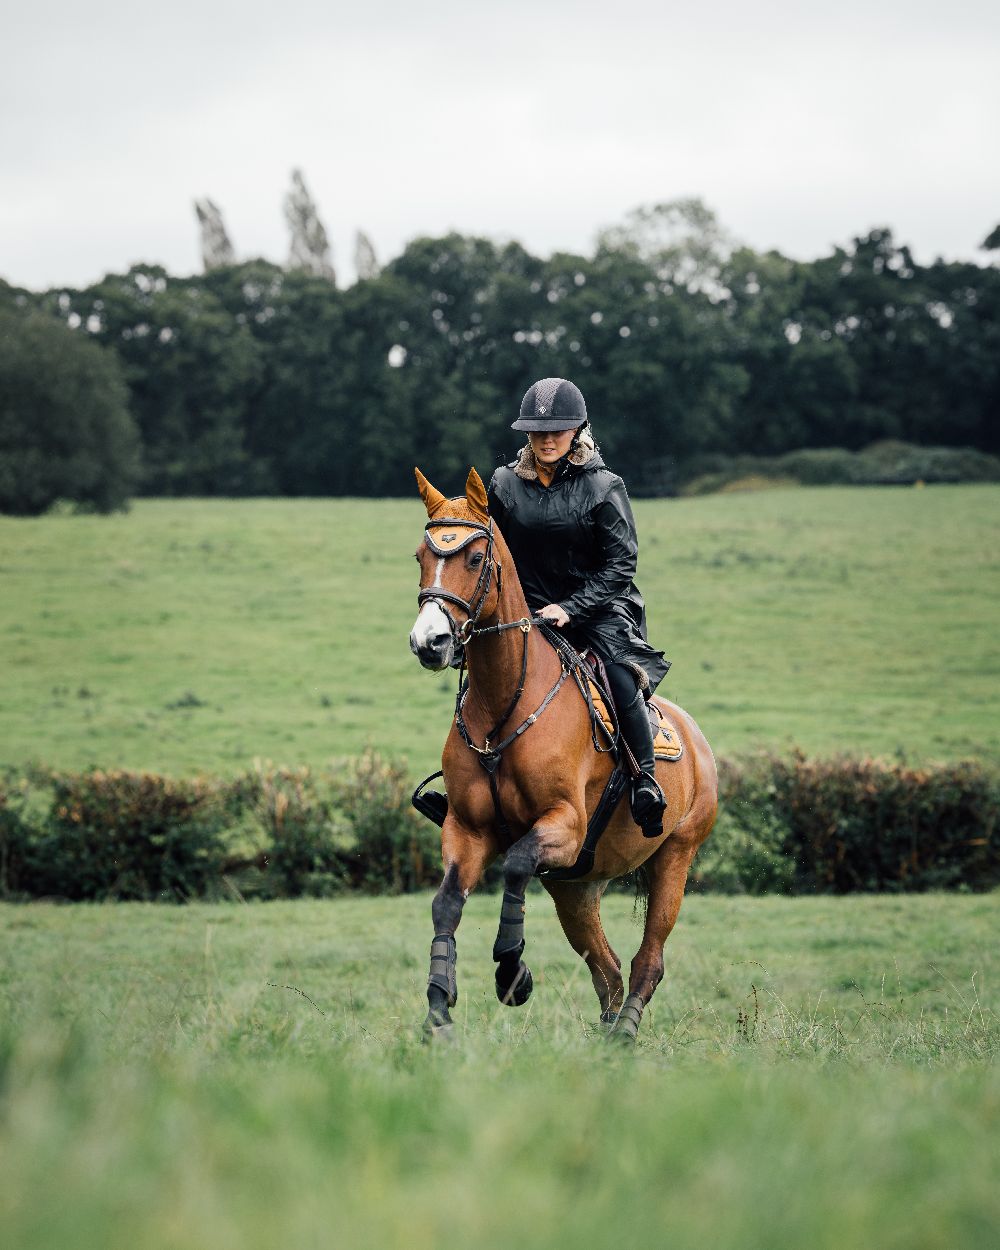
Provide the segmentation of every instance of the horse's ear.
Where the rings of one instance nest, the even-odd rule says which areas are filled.
[[[415,467],[415,475],[420,495],[425,505],[428,516],[432,519],[434,515],[447,500],[445,496],[435,488],[431,484],[422,473],[419,468]]]
[[[488,508],[487,493],[481,478],[473,466],[469,472],[465,490],[467,502],[473,511],[484,518],[488,518]]]

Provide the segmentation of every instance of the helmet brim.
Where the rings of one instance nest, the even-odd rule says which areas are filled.
[[[548,419],[528,415],[530,416],[522,416],[511,425],[511,429],[527,432],[562,432],[567,430],[576,429],[586,424],[586,420],[579,417],[569,418],[559,417]]]

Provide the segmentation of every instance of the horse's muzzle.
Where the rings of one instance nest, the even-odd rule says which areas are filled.
[[[454,649],[453,641],[450,634],[440,635],[418,642],[412,633],[409,640],[411,650],[424,668],[433,671],[442,671],[450,666]]]

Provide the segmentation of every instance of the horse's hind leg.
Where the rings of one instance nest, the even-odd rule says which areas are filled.
[[[425,1032],[432,1035],[441,1031],[449,1031],[452,1022],[449,1009],[455,1005],[458,996],[456,968],[457,956],[455,937],[467,896],[478,882],[486,866],[496,856],[496,849],[492,841],[462,831],[453,817],[448,817],[442,832],[442,845],[445,868],[444,878],[432,901],[432,915],[434,927],[427,992],[428,1014],[424,1023]]]
[[[557,914],[567,939],[575,952],[584,959],[590,971],[593,983],[600,1002],[602,1023],[611,1024],[617,1018],[624,996],[624,988],[620,968],[620,961],[608,942],[600,918],[600,901],[607,883],[601,882],[543,882],[554,901]]]
[[[629,992],[610,1037],[631,1043],[635,1040],[642,1014],[664,974],[664,945],[676,922],[682,901],[689,868],[700,840],[677,840],[671,835],[647,862],[650,884],[647,913],[642,943],[631,964]]]

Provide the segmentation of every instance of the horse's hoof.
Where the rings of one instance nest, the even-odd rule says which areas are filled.
[[[512,981],[508,985],[502,984],[500,969],[496,969],[496,990],[499,1001],[504,1005],[520,1006],[527,1002],[533,990],[533,979],[529,968],[523,962],[520,963]]]
[[[599,1021],[599,1027],[606,1033],[610,1032],[614,1027],[618,1019],[619,1013],[616,1009],[609,1008],[601,1014]]]
[[[613,1027],[607,1032],[606,1041],[609,1045],[613,1045],[624,1050],[632,1049],[636,1043],[636,1034],[625,1028]]]
[[[450,1018],[444,1020],[429,1013],[424,1022],[422,1030],[423,1040],[427,1043],[441,1044],[450,1043],[455,1040],[454,1025]]]
[[[453,1022],[448,1023],[432,1027],[427,1036],[427,1040],[432,1044],[442,1046],[448,1046],[456,1044],[457,1036]]]

